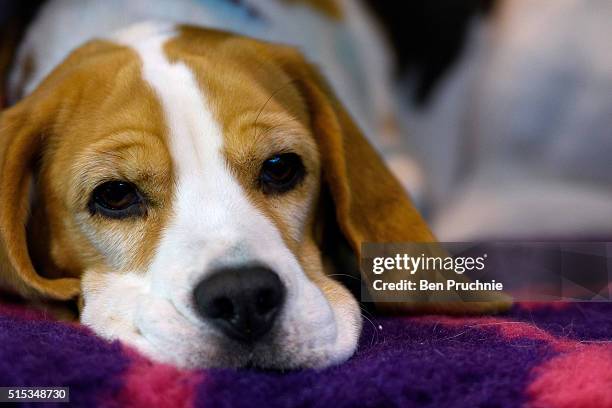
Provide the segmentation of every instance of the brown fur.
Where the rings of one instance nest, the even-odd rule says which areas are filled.
[[[155,198],[153,208],[144,220],[128,221],[118,228],[114,223],[112,233],[134,242],[132,264],[121,266],[136,268],[146,263],[150,257],[165,217],[172,188],[172,170],[164,139],[164,126],[160,109],[150,91],[141,79],[138,59],[132,51],[106,42],[91,42],[74,53],[32,94],[2,115],[2,165],[0,219],[6,262],[2,262],[5,285],[26,297],[39,297],[44,299],[65,300],[76,297],[79,292],[79,278],[85,268],[110,268],[117,265],[108,265],[108,260],[85,231],[110,228],[107,220],[88,216],[87,199],[96,184],[114,175],[138,181],[141,187]],[[34,207],[28,221],[29,183],[36,174]],[[29,252],[26,243],[25,225],[29,225]],[[38,269],[34,271],[29,253],[33,255]]]
[[[310,7],[315,10],[328,17],[335,20],[341,20],[343,16],[343,11],[340,5],[336,0],[279,0],[285,3],[290,4],[304,5]]]
[[[137,56],[129,49],[98,41],[79,48],[29,97],[2,115],[0,149],[0,225],[2,232],[3,253],[0,282],[26,297],[59,300],[75,298],[79,292],[79,278],[84,270],[136,270],[145,268],[158,242],[160,233],[170,213],[174,179],[160,103],[142,80]],[[341,301],[346,292],[325,275],[315,232],[317,203],[323,185],[331,192],[338,225],[358,257],[363,242],[431,242],[435,239],[403,190],[317,72],[295,50],[215,31],[184,28],[180,36],[166,44],[165,50],[170,60],[180,60],[192,69],[224,133],[226,161],[252,202],[275,223],[289,249],[294,253],[309,276],[325,292],[330,301]],[[95,186],[111,177],[134,181],[152,201],[146,217],[113,222],[87,214],[87,200]],[[269,156],[289,149],[302,155],[308,176],[295,190],[278,197],[265,196],[256,186],[260,163]],[[500,302],[471,307],[425,305],[426,310],[449,311],[466,310],[483,311],[498,308]],[[29,180],[36,179],[36,198],[32,216],[28,217]],[[297,216],[305,217],[306,230],[300,231]],[[25,225],[30,224],[30,248],[28,252]],[[391,305],[406,311],[405,305]]]

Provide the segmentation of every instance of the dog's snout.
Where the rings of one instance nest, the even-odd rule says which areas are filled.
[[[285,300],[285,288],[277,274],[268,268],[257,266],[236,268],[227,268],[216,271],[209,277],[200,282],[195,289],[194,294],[195,305],[200,314],[229,337],[244,342],[252,342],[269,332]]]

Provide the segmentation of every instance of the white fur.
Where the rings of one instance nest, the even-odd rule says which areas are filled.
[[[314,62],[319,66],[356,120],[376,145],[382,144],[385,138],[384,120],[392,110],[393,103],[391,79],[392,63],[386,44],[358,0],[344,0],[340,2],[347,15],[346,21],[336,22],[308,7],[287,4],[273,0],[244,0],[244,4],[257,11],[263,18],[254,18],[248,14],[248,9],[229,0],[49,0],[41,9],[25,37],[9,82],[10,97],[13,102],[23,92],[30,93],[44,77],[67,56],[70,51],[92,38],[100,38],[139,22],[154,20],[221,29],[264,40],[297,46]],[[33,56],[35,63],[30,80],[22,84],[24,61],[27,55]],[[18,85],[25,85],[25,90],[19,89]]]
[[[164,112],[176,178],[176,185],[171,218],[163,233],[155,255],[147,271],[107,273],[108,281],[101,285],[90,284],[92,277],[85,276],[85,307],[82,320],[103,336],[127,340],[154,358],[187,367],[225,365],[240,366],[252,361],[260,365],[278,367],[317,367],[341,361],[349,357],[355,349],[361,321],[356,302],[336,302],[332,305],[318,287],[307,278],[296,258],[286,246],[274,224],[251,204],[242,188],[229,171],[222,153],[224,136],[207,105],[207,99],[200,89],[192,73],[185,64],[168,62],[161,47],[174,33],[172,26],[166,24],[144,23],[127,29],[112,39],[136,50],[142,61],[143,77],[156,93]],[[200,281],[221,266],[238,266],[262,263],[276,271],[287,289],[286,302],[270,339],[248,350],[221,335],[195,312],[192,291]],[[94,286],[102,289],[91,291]]]
[[[422,176],[419,168],[412,159],[411,147],[404,144],[402,130],[389,125],[400,117],[394,93],[393,74],[394,63],[391,52],[376,24],[360,0],[337,0],[343,15],[342,20],[337,21],[299,2],[291,4],[275,0],[243,0],[239,3],[225,0],[48,0],[41,8],[19,48],[16,63],[11,72],[9,83],[9,100],[13,102],[32,91],[42,79],[76,47],[93,38],[98,38],[144,20],[157,20],[220,29],[264,40],[296,46],[320,69],[371,143],[380,150],[392,171],[418,201],[422,192]],[[28,55],[34,58],[34,66],[27,81],[23,80]],[[248,8],[256,11],[261,18],[256,18],[249,14]]]

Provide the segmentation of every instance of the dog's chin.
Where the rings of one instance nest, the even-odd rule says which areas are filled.
[[[97,285],[97,290],[89,291],[80,320],[104,338],[121,340],[153,360],[189,369],[200,368],[235,368],[250,367],[262,369],[285,370],[304,368],[323,368],[346,361],[355,351],[361,328],[361,317],[356,300],[350,296],[332,306],[327,300],[321,303],[323,295],[319,293],[317,312],[296,308],[284,311],[275,324],[274,328],[255,344],[246,344],[228,338],[209,325],[174,306],[170,300],[155,296],[144,290],[139,279],[129,275],[113,278],[113,284]],[[91,286],[94,279],[84,279],[84,287]]]
[[[312,323],[304,325],[311,329],[304,329],[294,323],[301,319],[283,316],[275,327],[254,345],[230,339],[205,324],[195,325],[181,314],[167,300],[150,298],[136,322],[142,340],[134,344],[137,348],[145,341],[150,346],[140,349],[152,359],[186,368],[236,368],[249,367],[262,369],[283,370],[303,368],[322,368],[343,362],[354,353],[361,327],[361,317],[358,311],[352,323],[347,313],[341,313],[345,320],[340,322],[336,312],[330,309],[330,316],[313,327]],[[351,308],[359,309],[356,303]]]
[[[344,362],[353,354],[354,350],[348,350],[343,353],[339,353],[332,347],[324,348],[314,351],[297,352],[289,348],[277,345],[272,339],[265,344],[250,346],[242,343],[221,339],[208,339],[208,345],[207,350],[184,349],[184,353],[178,352],[169,353],[156,347],[143,337],[142,341],[132,344],[136,349],[153,360],[187,369],[210,368],[245,368],[265,370],[280,371],[308,368],[321,369]],[[142,348],[143,342],[150,344]]]

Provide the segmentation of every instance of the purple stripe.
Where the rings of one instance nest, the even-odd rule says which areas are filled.
[[[71,406],[93,407],[105,396],[111,397],[119,391],[122,385],[121,375],[127,367],[128,359],[122,354],[120,344],[106,342],[94,336],[87,330],[75,326],[42,320],[25,320],[13,317],[0,316],[0,385],[5,386],[69,386]]]
[[[316,407],[383,406],[448,406],[452,407],[481,406],[511,407],[523,404],[531,370],[559,352],[544,341],[525,338],[508,339],[500,335],[495,324],[473,327],[473,320],[463,325],[460,320],[451,325],[436,324],[435,319],[396,319],[378,319],[382,331],[366,325],[357,355],[345,364],[322,371],[307,370],[282,374],[249,370],[205,370],[205,380],[198,386],[196,402],[201,406],[274,407],[312,406]],[[109,402],[115,398],[124,385],[123,376],[132,360],[118,344],[105,342],[81,327],[41,319],[12,312],[0,314],[0,385],[29,385],[70,386],[73,406],[94,406],[103,401]],[[561,309],[546,307],[528,310],[519,306],[506,315],[505,319],[525,321],[564,338],[612,340],[612,304],[595,304],[573,304]]]
[[[345,365],[317,372],[310,370],[286,374],[266,373],[251,371],[217,370],[200,386],[197,399],[199,405],[211,407],[293,407],[297,406],[334,407],[444,406],[453,407],[515,407],[526,401],[523,396],[531,369],[554,354],[544,342],[527,339],[509,341],[498,335],[495,328],[467,329],[461,326],[449,327],[412,319],[386,319],[375,322],[383,326],[382,331],[375,332],[370,326],[365,329],[358,354]]]

